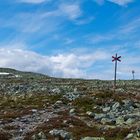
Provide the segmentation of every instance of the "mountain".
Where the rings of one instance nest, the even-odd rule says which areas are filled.
[[[19,77],[30,78],[40,78],[38,77],[42,78],[45,77],[49,77],[49,76],[42,74],[31,72],[27,72],[19,71],[14,69],[8,68],[0,68],[0,76],[4,76],[2,75],[9,76],[10,78],[10,74],[12,76],[13,74],[13,78],[15,74],[15,76],[18,75]]]

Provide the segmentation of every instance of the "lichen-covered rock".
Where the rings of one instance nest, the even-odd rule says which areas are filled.
[[[134,134],[133,133],[129,133],[126,137],[125,140],[134,140]]]
[[[89,111],[87,111],[86,114],[91,117],[94,117],[95,115],[93,112]]]
[[[131,125],[132,124],[136,121],[134,120],[136,119],[130,118],[126,121],[125,120],[125,124]]]
[[[113,104],[112,109],[114,111],[115,111],[120,107],[120,103],[118,102],[117,102]]]
[[[35,134],[31,137],[32,139],[33,140],[47,140],[47,139],[46,135],[42,132],[37,133],[39,134]]]
[[[119,125],[123,125],[124,123],[125,122],[123,117],[122,116],[118,116],[120,117],[116,118],[116,124]]]
[[[95,113],[94,119],[97,120],[101,120],[102,118],[106,118],[106,114],[101,113],[99,114]]]
[[[85,137],[80,140],[105,140],[105,138],[101,137]]]
[[[64,130],[62,130],[54,129],[48,132],[53,136],[59,136],[65,139],[65,140],[69,140],[71,138],[71,134],[68,132]]]
[[[115,119],[103,118],[101,120],[102,125],[103,124],[115,124]]]
[[[110,111],[111,108],[110,107],[106,107],[102,109],[105,113],[106,112]]]
[[[73,108],[71,109],[70,109],[69,113],[72,114],[76,113],[75,112],[75,109]]]

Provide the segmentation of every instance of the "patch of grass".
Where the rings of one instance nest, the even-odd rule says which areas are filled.
[[[77,140],[81,139],[81,137],[90,136],[101,136],[102,134],[98,128],[94,127],[90,128],[92,127],[87,126],[85,122],[84,122],[79,119],[72,116],[71,115],[70,117],[68,112],[60,112],[59,114],[60,116],[53,118],[51,118],[48,122],[38,126],[35,131],[31,132],[27,134],[24,140],[30,140],[32,135],[37,134],[42,131],[43,132],[44,132],[49,140],[54,140],[54,137],[49,134],[49,131],[55,128],[56,129],[66,130],[66,131],[71,133],[74,138],[72,139]],[[65,123],[62,121],[66,120],[67,122]],[[72,126],[74,127],[69,127]],[[61,137],[60,140],[62,139]]]
[[[9,140],[11,137],[12,136],[8,133],[1,131],[0,132],[0,140]]]
[[[100,91],[95,94],[95,97],[101,99],[107,99],[112,97],[114,93],[112,92],[114,91],[106,90],[102,90],[104,91]]]
[[[7,125],[2,128],[5,130],[14,130],[20,128],[17,126],[11,125]]]
[[[48,139],[50,140],[54,140],[54,137],[49,134],[49,131],[55,128],[56,129],[62,129],[67,126],[64,124],[63,125],[63,120],[67,120],[69,119],[68,114],[68,112],[67,111],[63,112],[65,111],[61,112],[58,112],[60,113],[58,114],[63,116],[54,117],[56,118],[51,118],[49,121],[38,126],[36,128],[34,131],[27,133],[24,139],[25,140],[31,140],[31,138],[34,134],[38,134],[40,132],[44,132]]]
[[[62,99],[62,95],[52,95],[48,96],[48,98],[50,102],[51,104],[52,102],[52,104],[61,99]]]
[[[105,134],[105,138],[108,140],[121,140],[125,138],[131,131],[131,128],[114,128],[116,129],[111,129],[107,130],[107,132]]]
[[[94,137],[98,137],[102,136],[102,133],[97,127],[93,126],[95,127],[90,127],[86,125],[83,121],[80,120],[75,118],[75,119],[72,120],[71,123],[74,127],[70,128],[68,128],[68,131],[72,133],[75,139],[78,140],[82,138],[83,137],[89,136]]]
[[[27,109],[25,110],[20,110],[12,111],[14,110],[8,111],[7,111],[3,113],[0,114],[0,119],[9,120],[10,119],[14,119],[18,117],[23,117],[21,116],[27,115],[32,113],[33,112]]]
[[[92,111],[94,107],[94,103],[93,99],[92,99],[88,97],[81,97],[83,98],[78,98],[73,101],[73,105],[78,109],[80,109],[80,110],[85,112],[86,111]]]
[[[115,91],[109,90],[103,90],[101,91],[96,92],[98,93],[94,93],[94,97],[96,98],[95,103],[98,105],[103,105],[108,102],[109,104],[110,102],[110,100],[117,102],[118,102],[122,105],[123,104],[122,100],[127,99],[125,98],[130,99],[131,97],[131,96],[127,94],[126,93],[124,97],[124,94],[120,94],[113,92]]]
[[[35,130],[27,134],[24,140],[30,140],[32,136],[32,135],[37,134],[40,132],[44,132],[48,139],[50,140],[54,140],[54,137],[49,134],[49,131],[53,129],[61,129],[66,130],[66,131],[71,133],[73,137],[74,140],[78,140],[82,138],[83,137],[89,136],[92,137],[103,137],[107,140],[121,140],[125,138],[131,131],[132,128],[116,128],[110,129],[112,128],[103,131],[99,128],[96,126],[91,127],[87,126],[87,124],[83,121],[78,118],[73,116],[69,116],[69,115],[68,111],[62,111],[64,112],[60,112],[58,117],[52,118],[49,121],[38,126],[37,126]],[[66,123],[64,123],[64,120],[66,120]],[[71,126],[73,127],[70,127]]]
[[[33,108],[40,109],[46,108],[49,104],[53,104],[58,100],[62,99],[62,95],[49,95],[41,93],[37,93],[33,94],[30,95],[30,93],[26,96],[6,96],[0,97],[1,101],[0,103],[0,107],[1,111],[3,108],[3,110],[10,109],[18,109],[31,108],[29,107]]]

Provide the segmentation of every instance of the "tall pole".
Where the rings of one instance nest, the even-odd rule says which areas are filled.
[[[114,89],[116,89],[116,83],[117,71],[117,58],[115,61],[115,69],[114,82]],[[117,57],[117,52],[115,57],[116,59]]]
[[[133,77],[133,81],[135,78],[134,73],[135,73],[134,69],[132,72]]]
[[[112,62],[116,61],[115,62],[115,68],[114,81],[114,91],[116,88],[116,83],[117,71],[117,61],[121,62],[120,58],[122,57],[120,55],[118,58],[117,54],[117,52],[115,56],[112,56],[113,59]]]

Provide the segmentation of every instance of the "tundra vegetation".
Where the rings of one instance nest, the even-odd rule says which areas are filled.
[[[0,75],[0,140],[53,140],[56,138],[60,140],[129,140],[140,140],[140,80],[117,80],[117,87],[115,91],[112,89],[113,85],[113,81],[90,80],[76,79],[65,79],[55,78],[39,74],[33,73],[22,72],[11,69],[4,69],[0,69],[0,72],[10,73],[7,75]]]

